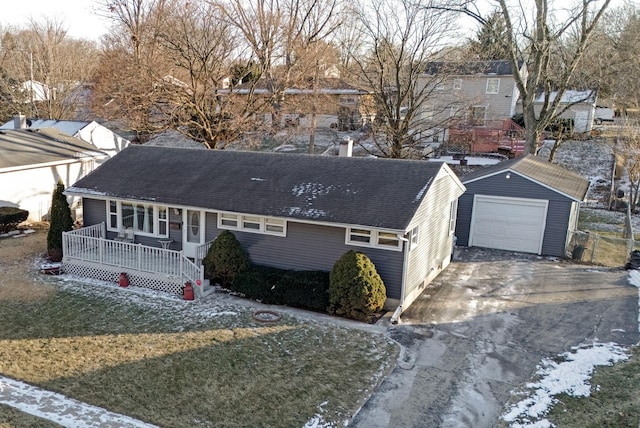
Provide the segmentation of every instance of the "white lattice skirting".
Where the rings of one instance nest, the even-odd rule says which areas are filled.
[[[130,271],[119,269],[115,266],[102,265],[85,261],[71,259],[63,262],[63,270],[67,274],[90,278],[103,281],[118,283],[121,272],[126,272],[130,285],[152,289],[169,293],[182,294],[183,285],[179,278],[170,276],[137,271]]]

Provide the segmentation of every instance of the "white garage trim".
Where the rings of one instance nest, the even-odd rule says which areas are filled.
[[[506,250],[541,254],[548,207],[548,200],[505,197],[482,195],[474,195],[473,209],[471,220],[468,245]]]

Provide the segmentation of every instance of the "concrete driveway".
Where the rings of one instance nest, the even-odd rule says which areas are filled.
[[[403,315],[399,324],[389,327],[389,334],[403,345],[406,351],[402,360],[351,422],[350,426],[366,428],[379,427],[470,427],[479,428],[496,426],[514,389],[522,388],[535,372],[536,365],[543,359],[569,350],[574,346],[596,342],[613,342],[624,346],[638,343],[638,289],[627,284],[627,272],[622,269],[608,269],[514,253],[472,248],[461,250],[454,261]]]

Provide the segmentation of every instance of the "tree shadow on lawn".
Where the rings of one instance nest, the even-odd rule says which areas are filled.
[[[247,309],[198,319],[194,304],[180,301],[169,301],[170,308],[147,308],[108,298],[95,298],[60,290],[36,301],[5,300],[0,306],[0,342],[0,373],[43,387],[86,402],[164,426],[185,427],[197,425],[236,426],[301,426],[320,411],[319,406],[324,403],[325,418],[341,419],[355,411],[375,385],[395,362],[397,348],[384,337],[333,326],[304,323],[285,316],[278,322],[268,325],[255,322]]]

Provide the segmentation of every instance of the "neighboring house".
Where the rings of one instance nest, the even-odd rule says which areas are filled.
[[[16,204],[21,208],[29,211],[29,221],[40,221],[46,218],[51,204],[53,191],[60,179],[67,186],[83,177],[94,169],[97,163],[105,158],[106,154],[99,151],[93,146],[77,138],[71,137],[55,129],[42,129],[38,130],[0,130],[0,201],[6,201]]]
[[[115,155],[129,145],[130,141],[122,137],[100,124],[94,121],[79,121],[47,119],[29,119],[22,115],[16,115],[14,119],[0,126],[0,129],[31,129],[36,130],[46,128],[54,128],[70,136],[78,138],[92,145],[97,149],[105,153],[110,157]]]
[[[313,80],[306,81],[304,85],[294,85],[284,90],[284,100],[282,104],[282,125],[287,127],[291,125],[309,127],[311,114],[315,109],[318,128],[328,128],[334,125],[344,130],[351,129],[356,129],[375,118],[375,108],[373,97],[370,92],[350,84],[340,78],[332,77],[324,77],[319,79],[315,88]],[[231,93],[243,96],[271,97],[274,93],[269,89],[266,79],[261,79],[256,82],[246,82],[231,88],[218,89],[218,94],[227,94]],[[265,112],[263,120],[272,121],[270,112]]]
[[[22,83],[22,87],[23,101],[26,103],[39,102],[48,101],[52,96],[52,92],[49,87],[49,86],[41,82],[33,80],[28,80]]]
[[[419,77],[417,86],[419,91],[426,87],[429,94],[427,101],[419,113],[420,122],[432,125],[429,135],[424,136],[427,142],[447,142],[454,136],[457,143],[464,141],[470,144],[481,143],[485,140],[496,141],[496,152],[499,139],[503,137],[513,137],[513,132],[519,130],[511,125],[511,119],[516,112],[517,102],[520,96],[515,81],[512,67],[510,61],[474,61],[465,63],[433,62],[428,63],[424,74]],[[521,63],[522,73],[526,74],[525,64]],[[470,149],[470,151],[487,151]]]
[[[177,292],[185,282],[202,279],[201,261],[212,241],[224,230],[232,230],[254,263],[287,269],[330,271],[336,261],[348,250],[363,251],[373,261],[387,288],[387,307],[402,305],[406,309],[432,279],[449,264],[451,258],[457,201],[465,188],[445,163],[369,158],[334,157],[254,152],[198,150],[144,146],[131,146],[67,189],[66,194],[83,198],[85,228],[65,234],[63,263],[67,272],[113,281],[120,272],[126,272],[133,284]],[[127,227],[135,235],[130,243],[113,241]],[[109,258],[136,252],[131,262]],[[163,262],[165,257],[173,257],[170,262]]]
[[[587,133],[591,132],[596,116],[596,102],[597,96],[595,90],[575,91],[577,90],[566,90],[562,97],[558,108],[561,113],[558,118],[565,119],[569,119],[572,124],[572,132],[581,133]],[[539,94],[534,101],[534,108],[537,116],[538,115],[545,101],[545,94]],[[558,92],[550,92],[548,103],[552,103],[555,99]],[[519,103],[519,110],[522,111],[521,103]]]
[[[459,201],[456,235],[458,245],[483,247],[561,257],[566,256],[572,231],[577,230],[579,208],[587,193],[589,182],[581,176],[533,155],[529,155],[477,170],[461,178],[467,190]]]

